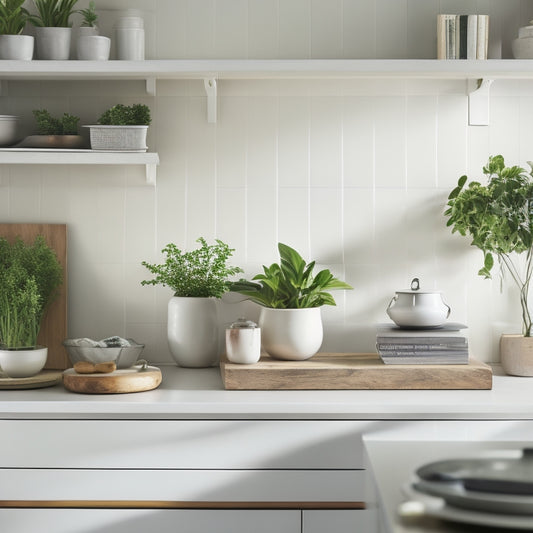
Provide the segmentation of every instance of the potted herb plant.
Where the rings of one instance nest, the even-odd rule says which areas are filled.
[[[39,235],[32,244],[26,244],[20,238],[11,243],[4,238],[0,238],[0,367],[10,377],[27,377],[39,373],[46,363],[47,348],[36,345],[42,319],[49,305],[55,297],[62,282],[62,269],[54,252],[46,243],[43,237]]]
[[[507,374],[533,376],[533,355],[532,318],[528,300],[531,277],[533,273],[533,167],[529,172],[518,166],[506,167],[503,156],[499,155],[490,158],[483,171],[488,180],[485,185],[474,180],[467,184],[468,176],[462,176],[449,196],[445,214],[448,218],[447,225],[455,232],[472,239],[471,244],[482,250],[484,257],[483,267],[477,273],[485,278],[491,278],[496,257],[499,263],[501,274],[507,273],[519,290],[522,321],[522,333],[518,335],[502,335],[500,342],[500,353],[503,369]]]
[[[229,290],[228,278],[243,271],[238,267],[232,267],[227,264],[234,251],[227,244],[217,239],[215,244],[209,246],[204,238],[199,238],[200,248],[186,252],[179,250],[175,244],[167,244],[162,251],[166,256],[165,263],[159,264],[141,263],[156,277],[141,282],[142,285],[161,285],[169,287],[175,292],[168,304],[168,343],[172,357],[180,367],[208,367],[216,363],[218,356],[218,336],[216,300]]]
[[[95,2],[91,0],[88,7],[77,12],[83,16],[82,25],[78,28],[77,51],[77,58],[80,60],[108,60],[109,58],[111,40],[107,37],[99,35],[99,30],[96,24],[98,20],[98,16],[95,9]]]
[[[70,55],[70,46],[72,29],[70,19],[71,15],[75,12],[74,7],[78,0],[32,0],[39,14],[31,15],[29,20],[36,28],[36,44],[37,58],[44,60],[68,60]]]
[[[85,144],[82,136],[78,134],[78,129],[79,117],[66,113],[59,117],[54,117],[45,109],[37,109],[32,111],[36,121],[38,135],[30,135],[22,141],[19,146],[30,148],[81,148]]]
[[[316,354],[320,348],[323,338],[323,329],[321,315],[321,305],[337,305],[329,291],[336,289],[353,289],[350,285],[334,277],[329,270],[325,269],[313,276],[314,262],[307,264],[297,251],[283,243],[278,243],[280,263],[274,263],[269,267],[263,266],[263,273],[255,276],[252,281],[241,280],[232,284],[231,290],[242,294],[262,306],[259,321],[263,349],[274,358],[290,360],[305,360]]]
[[[0,59],[17,60],[31,60],[33,56],[34,42],[34,37],[29,35],[22,35],[22,32],[29,19],[29,13],[23,6],[25,0],[0,0]]]
[[[148,127],[151,123],[151,116],[149,107],[144,104],[135,104],[128,106],[121,104],[117,104],[104,112],[98,120],[96,125],[92,125],[84,126],[90,129],[91,148],[95,150],[126,151],[147,151],[146,139]]]

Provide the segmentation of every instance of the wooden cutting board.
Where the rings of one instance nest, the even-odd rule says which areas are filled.
[[[41,371],[40,373],[34,376],[23,378],[10,378],[0,373],[0,390],[9,390],[30,389],[43,388],[53,386],[61,382],[62,373],[57,371]]]
[[[63,282],[58,296],[48,309],[42,323],[38,343],[48,347],[48,358],[44,369],[64,370],[70,366],[66,351],[62,344],[63,340],[67,337],[67,228],[65,224],[0,224],[0,236],[11,242],[20,237],[24,242],[32,243],[38,235],[42,235],[48,245],[54,250],[63,269]]]
[[[126,393],[147,391],[157,388],[161,382],[162,378],[160,369],[156,367],[148,366],[144,369],[142,365],[137,365],[130,368],[117,370],[113,372],[105,374],[100,373],[84,374],[77,374],[73,368],[68,369],[63,372],[63,383],[66,389],[73,392],[89,394],[109,394]]]
[[[220,365],[223,382],[226,389],[235,390],[332,390],[351,389],[356,390],[443,389],[492,389],[492,369],[487,365],[472,358],[468,365],[385,365],[376,353],[320,353],[305,361],[279,361],[263,355],[258,363],[250,365],[235,364],[222,357]]]

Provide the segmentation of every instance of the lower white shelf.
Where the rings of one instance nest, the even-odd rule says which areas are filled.
[[[90,150],[29,149],[27,148],[0,148],[0,164],[57,164],[80,165],[144,165],[146,168],[146,182],[151,185],[156,185],[156,168],[159,163],[159,157],[158,153],[150,152],[114,152]]]

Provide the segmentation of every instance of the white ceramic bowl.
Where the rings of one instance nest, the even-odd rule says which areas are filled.
[[[533,37],[524,37],[513,40],[512,47],[513,55],[515,59],[533,59]]]
[[[144,348],[144,345],[138,344],[130,338],[128,340],[132,346],[126,347],[103,347],[81,346],[75,345],[72,340],[68,339],[63,342],[73,366],[76,362],[83,361],[94,363],[94,364],[106,362],[115,362],[117,369],[129,368],[135,364],[139,358]]]
[[[15,144],[19,140],[18,131],[18,125],[19,117],[10,115],[0,115],[0,146],[9,146]]]

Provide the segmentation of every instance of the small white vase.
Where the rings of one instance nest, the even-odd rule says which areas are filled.
[[[0,366],[3,372],[11,378],[21,378],[34,376],[42,370],[47,360],[47,347],[38,346],[33,349],[0,349]]]
[[[167,329],[169,349],[174,360],[181,367],[199,368],[210,367],[217,363],[219,355],[216,299],[212,298],[186,297],[172,297],[168,304],[168,322]]]
[[[32,60],[34,48],[34,37],[29,35],[0,35],[0,59],[5,60]]]
[[[68,27],[35,27],[35,33],[37,58],[41,60],[68,60],[70,56],[70,45],[72,28]]]
[[[96,35],[80,36],[77,42],[77,56],[79,60],[87,60],[104,61],[109,59],[111,41],[108,37]]]
[[[320,307],[299,309],[283,309],[261,308],[259,323],[261,330],[262,347],[272,358],[287,360],[307,360],[317,353],[321,346],[323,338],[323,330]]]

